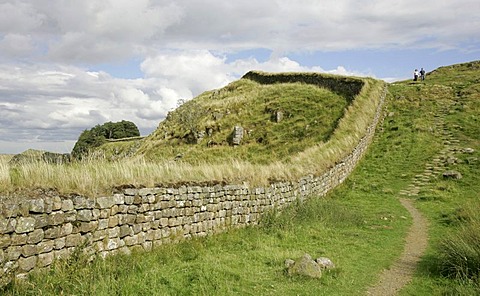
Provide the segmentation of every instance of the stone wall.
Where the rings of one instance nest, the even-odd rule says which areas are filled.
[[[328,89],[346,98],[350,102],[354,100],[355,96],[359,94],[365,83],[360,79],[352,77],[333,75],[329,75],[322,73],[306,72],[300,73],[271,73],[256,71],[251,71],[241,77],[255,81],[261,84],[292,83],[304,83],[314,85]]]
[[[263,213],[272,209],[285,207],[297,199],[301,200],[311,195],[322,196],[346,179],[366,150],[374,134],[377,123],[382,119],[383,96],[377,110],[375,118],[364,136],[352,152],[340,162],[320,176],[307,176],[296,182],[278,182],[266,187],[251,188],[245,185],[184,186],[176,188],[158,188],[124,189],[121,193],[93,198],[78,196],[63,197],[53,194],[23,201],[19,203],[10,202],[1,205],[0,226],[0,276],[3,283],[8,282],[12,276],[23,277],[31,270],[49,267],[55,260],[66,258],[78,247],[82,247],[86,253],[104,256],[120,252],[128,253],[135,249],[148,250],[163,244],[176,242],[193,237],[200,237],[224,231],[224,230],[258,223]]]

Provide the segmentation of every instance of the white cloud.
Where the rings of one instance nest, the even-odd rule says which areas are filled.
[[[325,70],[323,65],[307,66],[289,57],[291,53],[342,51],[353,49],[413,49],[426,48],[434,50],[457,49],[479,52],[480,2],[476,0],[443,1],[431,0],[380,1],[328,0],[254,0],[237,1],[213,0],[89,0],[75,1],[53,0],[0,0],[0,139],[19,142],[75,140],[81,130],[106,121],[132,120],[145,132],[150,132],[167,113],[175,107],[179,99],[189,99],[204,91],[221,87],[251,70],[278,71],[314,71],[356,76],[375,75],[369,70],[351,69],[339,63]],[[105,64],[121,64],[136,59],[144,76],[136,79],[122,79],[105,69]],[[231,58],[236,53],[260,48],[272,52],[270,58],[259,59],[254,57]]]
[[[356,48],[410,47],[459,48],[466,41],[479,41],[478,35],[480,2],[476,0],[443,1],[431,0],[409,0],[393,2],[376,0],[369,1],[337,0],[316,1],[308,0],[245,1],[203,0],[136,0],[107,0],[103,1],[89,0],[78,1],[42,0],[31,1],[5,0],[0,6],[0,32],[24,44],[34,44],[37,54],[58,62],[76,62],[91,63],[126,58],[133,54],[141,56],[167,48],[183,50],[204,49],[222,51],[232,51],[253,48],[268,48],[274,51],[285,52],[307,50],[342,50]]]

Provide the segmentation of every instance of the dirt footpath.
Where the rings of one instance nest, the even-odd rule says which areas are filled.
[[[415,271],[417,264],[425,250],[428,243],[428,232],[427,234],[428,225],[427,221],[413,205],[413,201],[410,199],[400,199],[400,201],[405,208],[409,211],[413,219],[413,223],[407,235],[404,250],[401,256],[393,265],[390,269],[384,270],[380,276],[379,282],[368,290],[367,295],[379,295],[383,296],[390,295],[394,295],[411,280]]]

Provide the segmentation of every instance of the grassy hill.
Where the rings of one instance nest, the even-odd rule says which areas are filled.
[[[185,103],[167,116],[154,133],[144,140],[137,152],[151,159],[178,159],[190,163],[221,163],[228,159],[233,159],[258,163],[267,163],[286,160],[309,147],[328,141],[352,99],[343,95],[338,94],[327,88],[319,87],[314,79],[312,84],[301,78],[316,76],[303,74],[293,81],[276,81],[276,83],[264,83],[256,81],[247,74],[244,78],[234,82],[221,89],[206,92],[194,99]],[[236,126],[243,128],[241,143],[238,145],[232,144],[233,131]],[[298,75],[293,74],[269,75],[275,79]],[[265,77],[267,73],[257,73],[257,77]],[[361,80],[352,79],[352,83],[361,84]],[[317,74],[319,80],[324,77]]]
[[[39,162],[13,168],[14,178],[8,178],[8,171],[0,183],[0,191],[11,191],[17,188],[56,188],[63,193],[75,192],[90,195],[111,192],[113,187],[127,184],[137,186],[153,186],[157,184],[172,184],[209,182],[220,183],[248,183],[252,185],[267,185],[272,180],[296,180],[307,175],[318,175],[348,154],[359,141],[372,121],[385,86],[384,82],[368,78],[346,77],[315,73],[286,73],[276,74],[257,72],[250,72],[242,78],[221,89],[207,92],[183,104],[169,114],[154,133],[143,139],[109,142],[101,146],[92,154],[101,156],[63,166],[53,166]],[[240,128],[242,139],[235,143],[233,133],[235,127]]]

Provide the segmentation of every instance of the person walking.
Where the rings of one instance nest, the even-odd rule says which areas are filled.
[[[417,81],[419,76],[419,73],[417,69],[415,69],[413,75],[414,73],[414,77],[413,81]]]
[[[425,79],[425,69],[424,71],[423,66],[420,71],[420,78],[423,82]]]

